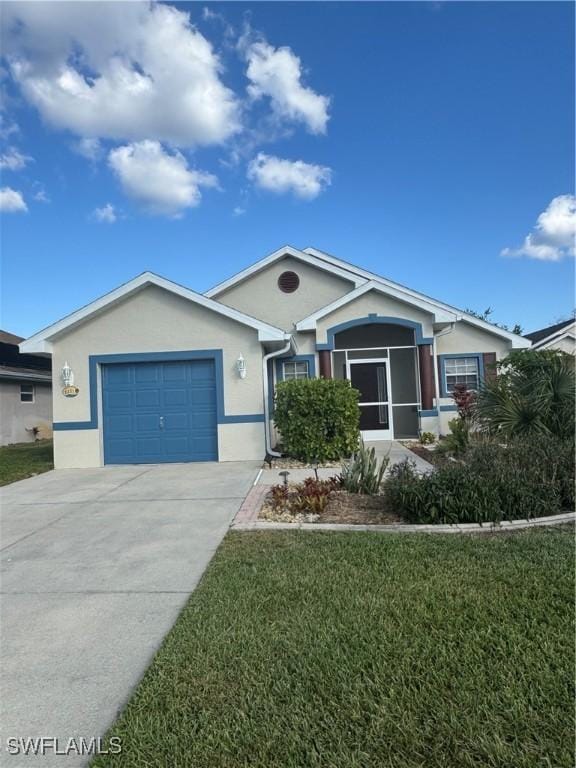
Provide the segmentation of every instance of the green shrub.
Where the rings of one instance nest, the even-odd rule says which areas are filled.
[[[339,479],[341,485],[347,492],[370,495],[378,494],[381,486],[384,473],[389,463],[389,457],[383,457],[379,464],[374,447],[368,449],[361,440],[359,448],[350,461],[343,466]]]
[[[504,446],[491,442],[481,442],[471,445],[463,460],[446,462],[434,472],[426,475],[419,475],[410,460],[392,468],[384,487],[387,500],[393,509],[412,522],[425,523],[486,523],[551,515],[574,508],[574,445],[572,441],[543,438],[537,442],[517,439]]]
[[[483,381],[474,410],[474,418],[484,432],[508,438],[519,436],[531,436],[539,438],[543,435],[551,435],[561,438],[575,439],[574,403],[576,392],[575,362],[573,356],[559,351],[527,349],[515,351],[497,364],[499,374],[495,379]]]
[[[321,379],[284,381],[277,384],[274,417],[276,426],[281,434],[283,448],[287,455],[307,462],[314,461],[323,462],[329,460],[337,460],[351,455],[358,445],[360,413],[358,403],[359,392],[351,387],[349,381]]]
[[[439,443],[437,450],[443,453],[458,457],[463,455],[469,447],[471,434],[470,423],[466,418],[458,417],[449,422],[450,433],[443,438]]]
[[[431,432],[426,431],[420,433],[419,440],[422,445],[426,445],[433,444],[436,440],[435,434]]]

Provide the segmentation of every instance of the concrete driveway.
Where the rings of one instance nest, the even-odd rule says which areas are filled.
[[[1,593],[0,651],[1,655],[0,765],[20,767],[30,764],[76,766],[87,764],[86,757],[55,755],[51,748],[42,759],[7,753],[7,738],[58,737],[60,747],[69,740],[102,736],[122,708],[201,576],[255,478],[259,467],[257,462],[235,462],[145,466],[55,471],[5,487],[1,495]]]

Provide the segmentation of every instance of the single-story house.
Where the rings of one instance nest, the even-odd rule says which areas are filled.
[[[576,354],[576,319],[572,318],[556,324],[533,332],[525,335],[526,338],[531,341],[533,349],[540,350],[555,350],[565,352],[574,355]]]
[[[51,432],[52,417],[51,362],[49,357],[21,353],[18,346],[24,339],[8,332],[0,330],[0,445],[32,441],[37,437],[47,437]]]
[[[53,390],[55,461],[57,467],[95,467],[112,464],[258,459],[274,450],[273,393],[277,381],[317,376],[347,379],[360,391],[361,429],[367,439],[416,438],[420,431],[445,432],[455,409],[450,391],[460,381],[472,388],[492,372],[495,361],[506,356],[511,349],[531,346],[530,340],[311,247],[299,250],[287,245],[202,294],[147,271],[21,343],[22,352],[51,355],[56,376],[63,374],[66,387]]]

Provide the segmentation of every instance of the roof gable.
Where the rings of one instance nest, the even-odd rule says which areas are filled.
[[[313,247],[307,247],[303,251],[327,263],[332,264],[364,278],[397,291],[418,300],[455,315],[455,319],[483,329],[490,333],[507,339],[513,348],[525,348],[531,346],[530,342],[523,336],[505,330],[496,325],[476,317],[458,308],[440,301],[364,269],[344,261]]]
[[[567,320],[527,334],[525,334],[525,338],[530,339],[535,344],[557,334],[570,326],[576,326],[576,321],[573,317]]]
[[[290,337],[280,329],[245,314],[151,272],[145,272],[133,279],[60,320],[20,343],[20,350],[27,353],[34,352],[51,352],[51,338],[62,333],[87,319],[106,311],[107,308],[150,285],[154,285],[190,301],[256,330],[260,341],[284,341]]]
[[[349,270],[326,262],[313,255],[290,246],[284,246],[224,281],[205,292],[205,296],[212,298],[217,296],[229,288],[242,282],[279,260],[289,256],[308,264],[316,268],[338,276],[350,282],[356,287],[366,282],[366,278],[353,273]]]
[[[421,299],[417,299],[402,291],[382,285],[376,281],[368,281],[351,292],[311,314],[297,323],[296,328],[300,331],[313,330],[316,326],[316,322],[363,295],[371,291],[385,295],[432,314],[436,323],[447,323],[456,322],[457,318],[455,314],[440,310],[433,304]]]

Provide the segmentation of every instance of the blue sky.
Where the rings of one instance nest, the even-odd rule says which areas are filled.
[[[226,3],[165,5],[5,3],[3,33],[2,208],[1,219],[3,328],[26,336],[148,268],[201,292],[282,245],[314,246],[455,305],[482,310],[491,305],[495,320],[532,330],[569,314],[574,306],[574,85],[573,4],[557,2]]]

